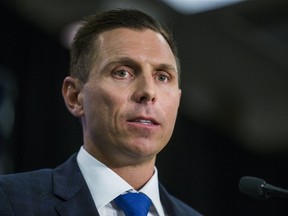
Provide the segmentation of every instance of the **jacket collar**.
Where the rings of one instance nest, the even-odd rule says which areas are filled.
[[[59,198],[63,200],[60,204],[56,206],[56,209],[61,216],[71,216],[88,215],[99,216],[91,195],[81,172],[78,166],[76,159],[76,153],[70,157],[68,161],[58,167],[53,171],[54,191],[55,195],[59,197]]]
[[[100,216],[96,208],[93,200],[87,185],[81,172],[78,166],[76,159],[77,154],[75,154],[70,157],[68,161],[58,167],[53,171],[54,193],[62,202],[55,207],[60,216],[76,216],[83,215],[96,216]],[[160,197],[162,204],[166,210],[170,215],[183,215],[183,211],[180,206],[175,205],[175,201],[173,201],[171,196],[161,184],[159,186]]]

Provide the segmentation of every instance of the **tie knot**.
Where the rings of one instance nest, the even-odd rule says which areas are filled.
[[[148,213],[151,205],[152,203],[149,197],[147,196],[143,193],[127,193],[119,196],[114,200],[117,205],[122,209],[126,216],[147,216]]]

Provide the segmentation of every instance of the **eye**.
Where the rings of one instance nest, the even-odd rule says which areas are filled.
[[[162,73],[157,75],[157,80],[161,82],[168,82],[170,80],[170,76],[169,75],[165,73]]]
[[[117,71],[115,75],[116,75],[123,78],[128,76],[130,74],[125,70],[119,70],[121,71]]]
[[[123,79],[128,78],[132,76],[130,72],[128,70],[124,69],[121,69],[113,71],[113,77],[120,79]]]

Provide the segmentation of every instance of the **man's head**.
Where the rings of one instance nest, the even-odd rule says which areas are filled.
[[[167,144],[172,134],[180,101],[181,93],[179,86],[179,78],[178,65],[175,56],[176,51],[172,49],[159,25],[148,16],[140,12],[128,10],[118,10],[105,13],[94,17],[80,29],[75,39],[72,57],[72,74],[64,80],[62,91],[67,107],[72,114],[81,119],[83,129],[84,147],[87,151],[99,160],[109,166],[122,166],[142,163],[150,161],[152,165],[157,153]],[[99,22],[102,30],[96,34],[97,29],[93,25],[99,26]],[[124,26],[118,23],[129,23]],[[120,14],[124,17],[122,21]]]
[[[127,9],[116,9],[91,16],[86,19],[82,24],[75,37],[72,44],[71,49],[70,76],[77,78],[84,83],[87,81],[90,71],[93,67],[93,63],[97,57],[99,52],[99,35],[103,32],[114,29],[119,28],[127,28],[137,30],[142,30],[149,29],[156,32],[161,34],[165,39],[169,45],[173,53],[177,63],[177,69],[180,74],[180,63],[178,59],[177,48],[173,40],[172,34],[165,28],[156,21],[146,14],[142,12],[137,10]]]

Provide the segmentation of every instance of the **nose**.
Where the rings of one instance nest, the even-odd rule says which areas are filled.
[[[142,76],[142,77],[138,79],[133,97],[134,97],[134,100],[138,103],[155,103],[157,98],[156,97],[156,88],[154,80],[155,79],[151,76]]]

